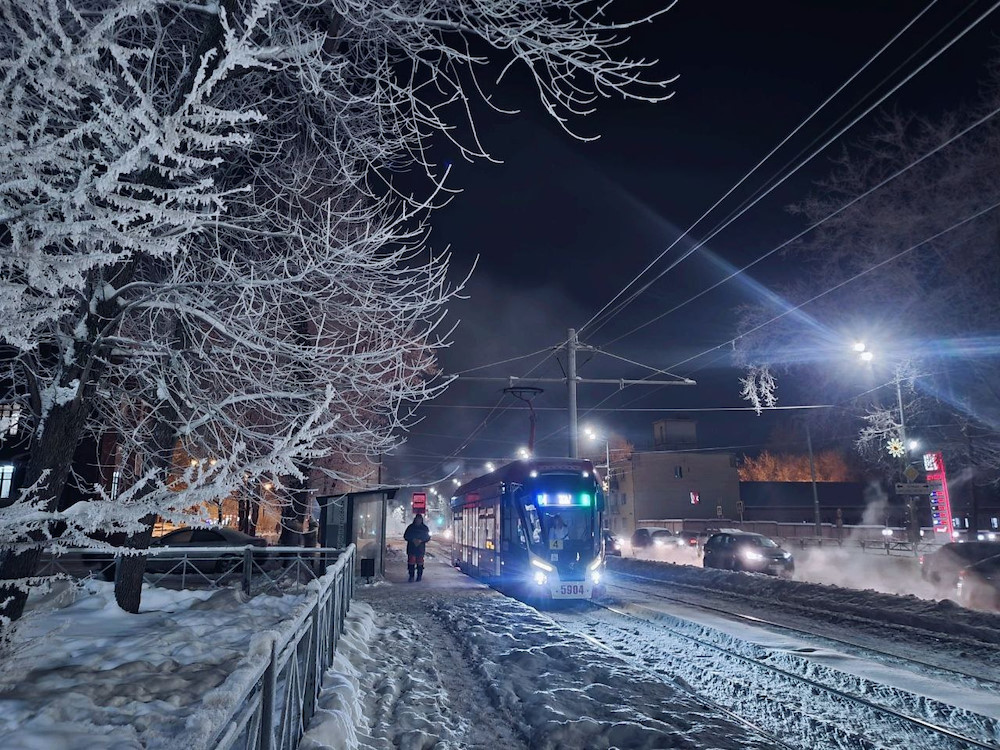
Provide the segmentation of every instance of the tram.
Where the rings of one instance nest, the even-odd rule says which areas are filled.
[[[453,526],[452,563],[466,573],[501,589],[513,588],[533,599],[571,600],[591,598],[600,586],[604,568],[602,524],[604,496],[590,460],[563,458],[540,458],[513,462],[458,487],[451,501]]]

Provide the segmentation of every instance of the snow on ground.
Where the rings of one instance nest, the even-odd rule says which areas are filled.
[[[322,710],[307,733],[304,750],[355,748],[566,748],[767,748],[774,743],[725,716],[723,712],[679,685],[617,657],[585,637],[569,633],[547,615],[482,586],[435,559],[421,583],[405,584],[400,571],[390,573],[391,585],[361,588],[359,598],[371,608],[355,605],[350,615],[351,631],[323,689]],[[356,736],[338,730],[349,716],[361,716]]]
[[[749,574],[643,560],[609,558],[608,568],[612,570],[764,601],[778,603],[785,607],[850,616],[966,638],[988,644],[1000,645],[1000,614],[967,610],[949,600],[926,600],[911,595],[898,596],[871,590],[861,590],[780,578],[757,574]]]
[[[787,545],[786,549],[792,553],[795,561],[795,580],[866,590],[873,590],[891,594],[909,595],[932,600],[954,597],[955,592],[929,583],[921,578],[918,560],[912,555],[887,555],[871,550],[865,552],[858,546],[848,546],[798,547]],[[698,567],[702,567],[702,553],[699,547],[679,546],[669,543],[665,545],[634,550],[628,545],[625,551],[633,558]]]
[[[70,750],[192,747],[188,739],[200,736],[226,706],[227,698],[253,665],[267,657],[267,650],[254,647],[306,603],[308,595],[258,596],[247,602],[237,590],[177,591],[144,587],[141,613],[127,614],[115,605],[112,583],[89,579],[76,583],[59,581],[51,593],[29,600],[29,610],[21,621],[0,671],[0,728],[3,750]]]

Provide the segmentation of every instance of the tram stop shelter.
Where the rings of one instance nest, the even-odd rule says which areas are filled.
[[[387,503],[394,498],[398,488],[379,488],[316,498],[319,509],[319,542],[322,547],[342,548],[353,542],[358,549],[356,575],[369,578],[377,576],[383,577],[385,573]]]

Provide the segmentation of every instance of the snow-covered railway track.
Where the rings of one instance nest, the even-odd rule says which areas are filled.
[[[947,641],[958,646],[981,648],[985,647],[997,648],[994,631],[985,639],[975,637],[975,634],[965,633],[959,634],[925,628],[910,623],[904,624],[890,620],[867,617],[851,612],[836,611],[831,609],[819,609],[793,602],[783,600],[779,603],[786,610],[808,616],[815,616],[819,610],[826,616],[836,618],[848,622],[857,623],[883,630],[892,629],[908,636],[916,634],[933,642]],[[702,594],[740,599],[758,607],[762,602],[761,597],[727,589],[702,586],[685,582],[656,578],[618,571],[614,571],[614,576],[629,578],[640,581],[681,588]]]
[[[1000,681],[914,657],[884,650],[850,640],[781,623],[754,615],[736,612],[680,597],[667,595],[647,588],[636,588],[623,585],[617,581],[608,585],[614,588],[648,597],[683,605],[690,608],[723,615],[730,618],[830,643],[845,646],[854,651],[876,655],[882,659],[917,666],[930,672],[951,675],[1000,690]],[[626,574],[617,573],[617,576],[631,578],[662,585],[663,581]]]
[[[894,688],[850,677],[784,653],[777,666],[773,653],[754,645],[723,636],[715,639],[702,625],[652,610],[655,620],[620,608],[595,602],[593,606],[615,617],[589,617],[576,624],[615,651],[658,675],[676,675],[701,695],[731,707],[733,712],[756,725],[768,727],[769,733],[793,739],[792,746],[816,748],[894,748],[899,747],[972,748],[1000,749],[1000,731],[995,720]]]

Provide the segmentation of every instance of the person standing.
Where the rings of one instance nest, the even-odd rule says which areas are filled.
[[[421,581],[424,569],[425,546],[430,539],[429,529],[424,523],[422,515],[417,514],[412,522],[406,529],[404,533],[404,539],[407,543],[407,558],[408,582],[414,581],[414,573],[416,569],[416,581]]]

